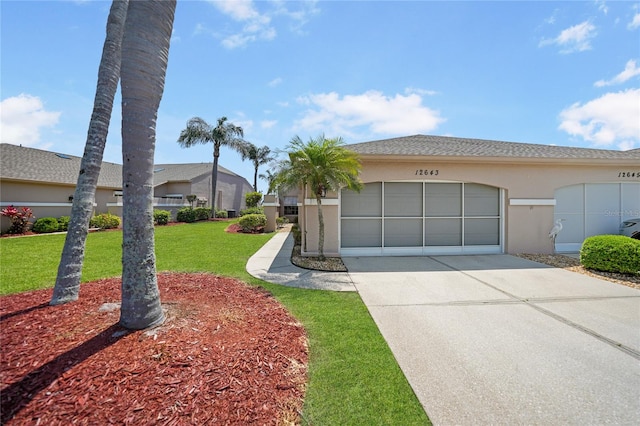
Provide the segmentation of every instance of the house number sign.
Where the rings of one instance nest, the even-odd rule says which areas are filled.
[[[439,174],[439,170],[437,169],[416,169],[415,174],[417,176],[436,176]]]
[[[640,170],[638,171],[620,171],[618,175],[619,178],[639,178],[640,180]]]

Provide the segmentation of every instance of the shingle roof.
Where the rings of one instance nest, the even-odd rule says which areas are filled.
[[[0,178],[7,179],[76,185],[80,168],[81,157],[62,154],[37,149],[2,143],[0,147]],[[114,163],[103,162],[97,186],[109,188],[122,188],[122,166]]]
[[[6,179],[76,185],[81,161],[80,157],[3,143],[0,146],[0,179]],[[154,187],[170,181],[189,181],[202,175],[211,173],[212,163],[190,163],[186,164],[158,164],[153,167],[157,171],[154,175]],[[122,188],[122,165],[103,161],[97,187]],[[219,165],[218,172],[236,176],[233,172]]]
[[[388,156],[427,156],[450,157],[502,157],[506,159],[539,159],[570,160],[640,160],[640,149],[623,151],[583,148],[548,145],[510,142],[463,138],[439,136],[416,135],[347,145],[349,149],[361,155]]]
[[[188,164],[158,164],[154,165],[154,184],[155,186],[172,181],[190,181],[203,175],[210,175],[212,171],[212,163],[190,163]],[[221,166],[218,166],[218,173],[223,173],[234,176],[238,175]]]

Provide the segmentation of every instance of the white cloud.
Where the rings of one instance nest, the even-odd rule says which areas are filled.
[[[640,27],[640,13],[636,13],[632,19],[632,21],[628,24],[627,28],[630,30],[636,29]]]
[[[598,146],[607,146],[616,145],[620,148],[628,148],[640,143],[640,89],[628,89],[628,90],[612,93],[608,93],[583,105],[576,103],[565,109],[560,114],[561,123],[559,128],[571,135],[579,137]]]
[[[578,51],[583,51],[591,49],[590,41],[596,34],[596,27],[588,21],[585,21],[581,23],[564,30],[554,39],[543,39],[539,44],[540,47],[553,44],[557,45],[561,48],[560,53],[570,53]]]
[[[279,77],[278,77],[268,82],[268,86],[271,87],[275,87],[280,85],[283,81],[283,79]]]
[[[1,142],[15,144],[21,144],[25,146],[36,146],[40,141],[40,129],[44,127],[51,127],[58,123],[61,112],[56,112],[46,111],[42,102],[39,97],[26,94],[21,94],[18,96],[4,99],[0,104],[0,116],[1,130],[0,134]]]
[[[292,31],[300,32],[300,28],[308,21],[311,15],[317,13],[316,2],[314,1],[289,3],[278,0],[256,3],[252,0],[209,0],[219,11],[243,25],[241,29],[234,30],[233,34],[223,37],[221,44],[228,49],[244,47],[250,43],[261,40],[268,41],[275,39],[277,35],[277,31],[273,22],[273,17],[284,16],[294,23],[291,27]],[[194,33],[199,35],[204,29],[199,23]],[[286,7],[297,4],[300,10],[291,11]],[[265,10],[258,10],[258,5]]]
[[[321,131],[328,134],[335,134],[343,136],[352,136],[364,127],[369,133],[384,135],[412,134],[432,131],[441,123],[445,121],[438,112],[422,105],[422,97],[416,93],[405,96],[398,94],[392,97],[388,97],[378,91],[371,90],[359,95],[349,95],[341,96],[334,92],[313,94],[299,98],[298,103],[310,107],[303,112],[303,117],[295,122],[293,130],[303,130],[311,132]]]
[[[277,120],[263,120],[260,125],[260,127],[264,129],[268,129],[272,128],[277,124]]]
[[[629,60],[626,64],[624,70],[610,80],[600,80],[593,84],[597,87],[601,87],[624,83],[625,82],[634,77],[640,75],[640,68],[637,67],[635,60]]]
[[[423,89],[411,87],[407,87],[406,89],[405,87],[404,93],[408,95],[413,94],[417,94],[423,96],[433,96],[439,94],[436,91]]]

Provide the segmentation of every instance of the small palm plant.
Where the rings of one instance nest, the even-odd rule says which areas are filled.
[[[296,135],[286,148],[288,159],[281,162],[275,181],[276,187],[289,188],[309,187],[317,202],[319,227],[318,256],[320,260],[324,260],[324,222],[322,208],[322,199],[327,191],[337,191],[344,187],[358,192],[362,187],[362,183],[359,178],[361,164],[356,153],[345,148],[342,138],[327,139],[322,135],[316,138],[311,138],[306,144]]]

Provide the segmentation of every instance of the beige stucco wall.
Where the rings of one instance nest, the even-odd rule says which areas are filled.
[[[566,186],[585,183],[604,183],[639,182],[640,178],[620,176],[630,167],[606,164],[601,161],[579,164],[570,161],[556,162],[533,160],[516,163],[507,163],[501,160],[473,159],[457,160],[453,159],[442,160],[427,158],[416,161],[407,159],[392,161],[382,159],[370,160],[363,158],[361,178],[364,183],[384,181],[440,181],[478,183],[502,188],[504,197],[504,252],[509,253],[552,253],[554,248],[547,235],[553,225],[554,209],[553,203],[556,189]],[[326,253],[339,253],[339,207],[325,207],[325,243],[324,248]],[[312,254],[317,246],[317,211],[315,206],[306,206],[308,253]]]
[[[71,212],[72,203],[69,201],[69,197],[73,195],[75,190],[75,186],[65,185],[40,183],[36,185],[32,183],[2,180],[0,183],[0,201],[2,209],[11,203],[16,207],[27,207],[31,208],[34,214],[35,218],[69,216]],[[107,203],[115,201],[113,194],[113,189],[98,188],[96,192],[94,213],[104,213],[108,211]],[[1,232],[5,232],[9,228],[10,224],[8,218],[2,217],[0,225]]]

